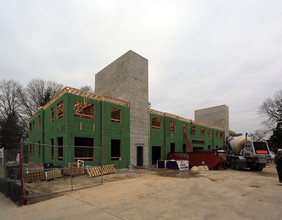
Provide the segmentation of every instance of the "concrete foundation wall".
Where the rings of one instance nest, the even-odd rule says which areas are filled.
[[[195,110],[195,121],[206,124],[206,125],[211,126],[215,126],[221,128],[225,130],[225,137],[229,136],[229,107],[225,105],[219,105],[221,106],[217,106],[203,109]]]
[[[129,51],[106,67],[95,75],[95,93],[121,99],[130,102],[130,164],[137,166],[137,146],[143,146],[143,165],[148,165],[148,93],[148,60],[132,51]]]

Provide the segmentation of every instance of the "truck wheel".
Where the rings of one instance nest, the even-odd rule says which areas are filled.
[[[239,159],[236,159],[234,163],[234,167],[236,170],[240,170],[240,164]]]
[[[231,159],[231,167],[230,165],[231,169],[235,169],[235,159]]]

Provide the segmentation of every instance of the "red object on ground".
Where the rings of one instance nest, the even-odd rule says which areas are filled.
[[[209,151],[205,152],[181,152],[171,153],[173,152],[168,153],[168,159],[171,160],[188,160],[189,162],[189,166],[190,168],[194,166],[208,166],[209,169],[226,169],[227,156],[227,152],[214,152]]]

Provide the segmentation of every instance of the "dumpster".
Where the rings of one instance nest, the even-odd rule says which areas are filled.
[[[171,160],[185,160],[189,161],[189,166],[190,168],[194,166],[208,166],[209,169],[225,169],[227,168],[226,164],[227,160],[227,152],[220,152],[205,151],[201,152],[172,152],[168,153],[168,159]]]

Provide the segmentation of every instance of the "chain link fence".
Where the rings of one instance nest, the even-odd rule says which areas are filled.
[[[0,158],[0,192],[1,192],[8,197],[10,197],[12,201],[19,205],[24,204],[24,199],[20,196],[22,195],[22,191],[20,181],[20,163],[16,161],[17,155],[19,151],[17,150],[7,150],[1,149]]]
[[[31,203],[54,197],[56,194],[79,189],[96,186],[103,184],[103,175],[109,173],[115,173],[115,168],[111,165],[102,166],[102,152],[100,147],[86,146],[65,146],[53,145],[49,145],[29,142],[25,145],[22,145],[20,152],[16,152],[14,156],[15,160],[11,162],[4,159],[3,165],[0,165],[0,186],[1,192],[12,199],[16,203],[20,205]]]

